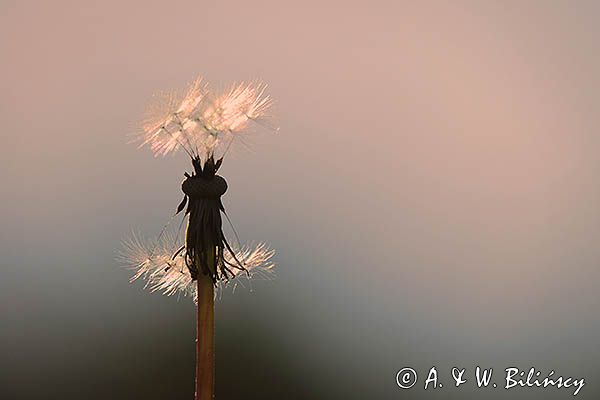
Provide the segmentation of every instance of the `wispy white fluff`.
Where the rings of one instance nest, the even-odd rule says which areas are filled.
[[[215,93],[210,90],[204,79],[200,77],[193,82],[183,94],[170,93],[157,96],[154,103],[149,107],[146,119],[142,123],[142,131],[138,138],[142,146],[148,145],[155,155],[165,155],[182,149],[192,156],[206,157],[227,148],[236,135],[242,134],[250,121],[258,121],[266,117],[269,110],[273,104],[272,98],[266,94],[267,85],[257,82],[235,84],[222,93]]]
[[[123,242],[123,249],[119,257],[123,264],[134,271],[131,282],[141,279],[146,281],[145,287],[153,292],[157,291],[169,296],[176,294],[181,294],[192,297],[197,302],[197,288],[185,263],[185,249],[179,251],[172,238],[167,237],[159,241],[144,241],[137,235],[133,235],[127,240]],[[244,285],[250,278],[257,277],[269,279],[274,275],[272,258],[275,252],[262,243],[255,246],[244,246],[238,249],[233,248],[237,258],[247,270],[245,271],[233,271],[235,276],[226,281],[219,283],[218,291],[228,287],[234,288],[239,285]],[[230,254],[225,252],[225,261],[236,262]]]

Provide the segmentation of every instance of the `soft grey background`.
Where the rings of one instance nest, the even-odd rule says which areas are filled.
[[[218,303],[217,395],[219,399],[278,398],[294,399],[497,398],[570,398],[572,391],[560,390],[452,389],[448,376],[450,366],[531,367],[587,379],[579,398],[598,398],[600,347],[599,293],[600,173],[599,3],[580,1],[417,2],[147,1],[5,1],[0,2],[0,177],[2,185],[0,216],[0,398],[5,399],[191,399],[193,394],[194,312],[191,302],[144,292],[114,260],[121,241],[133,228],[156,235],[180,199],[179,182],[189,165],[184,155],[159,159],[126,143],[153,92],[183,87],[199,73],[218,86],[239,79],[261,78],[270,84],[281,132],[255,135],[250,150],[237,150],[222,169],[231,187],[224,200],[243,240],[268,240],[277,250],[278,278],[226,296]],[[434,365],[441,369],[441,380],[449,387],[436,391],[402,391],[395,386],[395,372],[407,365],[422,371]]]

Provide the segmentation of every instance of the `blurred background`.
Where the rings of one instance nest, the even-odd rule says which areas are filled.
[[[381,399],[570,398],[569,390],[451,388],[450,367],[493,367],[498,375],[509,365],[587,379],[578,397],[598,398],[600,377],[599,317],[600,153],[599,3],[591,1],[428,2],[218,1],[4,1],[0,2],[1,229],[0,234],[0,395],[1,399],[193,399],[195,312],[190,300],[147,293],[114,259],[122,241],[133,229],[156,236],[181,199],[179,184],[190,163],[183,154],[160,159],[127,143],[154,92],[182,88],[200,73],[217,87],[238,80],[260,78],[269,83],[281,132],[253,135],[247,148],[234,151],[221,170],[231,186],[223,200],[243,241],[268,241],[277,251],[278,279],[223,295],[217,306],[217,399]],[[396,372],[407,365],[421,373],[419,386],[404,392],[395,385]],[[436,365],[445,389],[423,391],[423,375]]]

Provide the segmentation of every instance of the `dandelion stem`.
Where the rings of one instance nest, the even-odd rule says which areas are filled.
[[[196,366],[196,387],[195,400],[214,400],[215,366],[214,345],[215,334],[214,323],[214,288],[212,280],[210,276],[199,271],[197,282],[198,295],[197,316]],[[209,259],[209,266],[211,262]]]

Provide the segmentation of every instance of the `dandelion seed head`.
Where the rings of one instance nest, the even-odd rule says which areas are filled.
[[[191,297],[196,303],[197,299],[197,287],[185,263],[185,249],[176,245],[174,239],[168,235],[160,241],[147,241],[134,234],[128,239],[124,241],[119,259],[126,267],[134,271],[131,282],[141,279],[145,281],[145,287],[152,292],[159,292],[168,296],[177,294]],[[225,256],[226,261],[233,263],[235,259],[239,260],[246,270],[233,271],[234,275],[230,279],[219,284],[218,292],[230,286],[235,287],[239,285],[244,286],[244,281],[255,278],[269,279],[274,274],[274,264],[271,260],[275,252],[265,244],[261,243],[255,246],[244,246],[240,248],[234,248],[235,258],[230,253]]]
[[[202,77],[198,77],[189,87],[186,93],[183,97],[176,112],[177,114],[182,116],[184,119],[193,117],[194,112],[198,109],[198,107],[208,93],[208,85]]]
[[[223,133],[229,132],[233,133],[237,133],[242,131],[250,120],[257,120],[264,116],[273,103],[269,95],[265,95],[266,85],[259,83],[241,83],[234,85],[227,91],[215,99],[204,111],[203,115],[207,128],[210,132]]]
[[[166,125],[173,117],[173,115],[177,110],[180,100],[176,93],[172,92],[165,93],[160,93],[153,96],[153,102],[147,107],[145,119],[142,122],[142,130],[148,134],[153,134],[162,127]]]
[[[208,158],[226,150],[236,135],[243,133],[250,121],[259,121],[266,116],[273,103],[271,97],[265,94],[267,86],[259,82],[243,83],[235,84],[228,90],[220,94],[212,93],[201,77],[194,81],[183,95],[168,93],[156,96],[155,101],[148,109],[147,116],[142,123],[142,131],[138,138],[141,146],[148,146],[156,156],[164,156],[183,148],[192,157]]]

